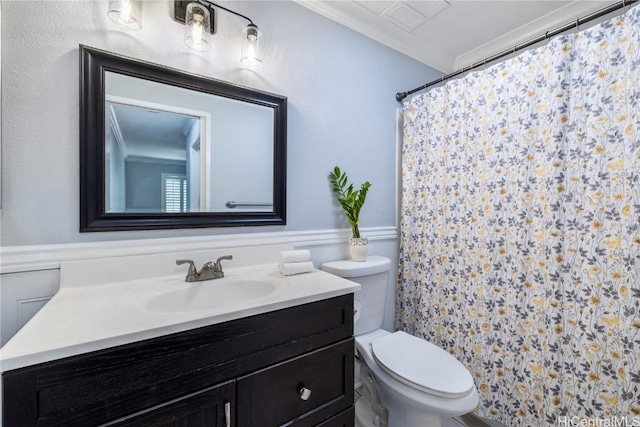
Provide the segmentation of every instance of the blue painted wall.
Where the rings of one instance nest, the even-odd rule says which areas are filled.
[[[330,191],[326,175],[336,163],[346,169],[356,184],[369,179],[373,184],[362,218],[364,227],[393,226],[396,214],[396,108],[395,93],[415,87],[438,76],[436,71],[290,1],[247,1],[221,3],[252,18],[262,30],[264,67],[257,71],[244,70],[239,63],[241,30],[246,22],[225,12],[219,15],[219,29],[210,52],[199,53],[188,50],[182,41],[183,26],[172,21],[168,13],[169,1],[144,1],[143,30],[136,32],[123,31],[107,18],[107,1],[2,1],[2,177],[1,246],[7,246],[275,231],[319,230],[348,227]],[[289,102],[288,151],[288,224],[284,227],[269,227],[155,231],[151,232],[79,233],[78,64],[78,44],[90,46],[286,96]]]

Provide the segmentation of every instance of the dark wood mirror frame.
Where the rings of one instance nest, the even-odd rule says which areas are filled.
[[[178,70],[110,53],[81,45],[80,49],[80,232],[169,229],[184,228],[240,226],[277,225],[286,225],[286,145],[287,123],[287,98],[282,96],[256,90],[188,73]],[[274,112],[273,193],[273,210],[269,212],[203,212],[169,213],[105,213],[105,75],[107,71],[210,94],[272,108]]]

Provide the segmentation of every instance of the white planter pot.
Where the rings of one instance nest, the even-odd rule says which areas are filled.
[[[368,238],[349,238],[349,246],[351,257],[353,261],[361,262],[366,261],[368,254]]]

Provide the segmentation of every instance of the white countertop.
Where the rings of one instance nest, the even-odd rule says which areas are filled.
[[[0,351],[0,371],[6,371],[169,334],[290,307],[355,292],[361,288],[359,284],[318,270],[308,273],[285,277],[278,272],[276,263],[225,269],[225,278],[193,283],[184,283],[184,274],[84,286],[63,287]],[[218,280],[242,280],[247,279],[266,280],[275,287],[274,291],[260,298],[221,305],[216,308],[183,312],[161,312],[149,310],[147,303],[153,296],[192,286],[216,286]]]

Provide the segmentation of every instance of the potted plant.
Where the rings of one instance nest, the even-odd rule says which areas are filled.
[[[344,211],[352,231],[352,236],[349,241],[351,256],[354,261],[365,261],[368,254],[368,239],[361,237],[359,229],[360,217],[360,212],[365,202],[368,191],[371,185],[368,181],[364,182],[358,190],[354,190],[354,185],[348,183],[348,176],[337,165],[329,175],[333,191],[336,195],[338,201]]]

